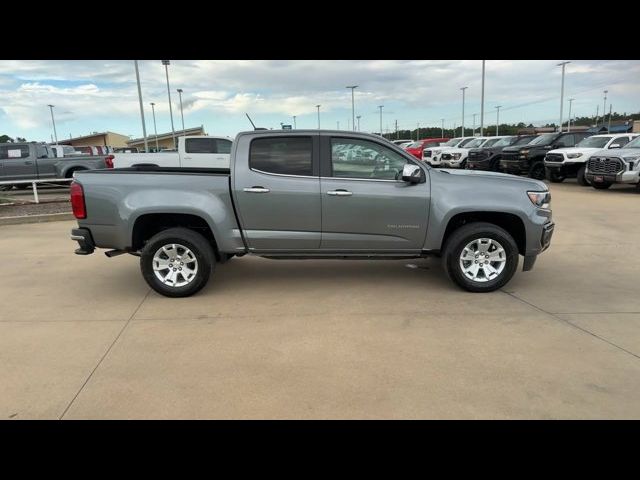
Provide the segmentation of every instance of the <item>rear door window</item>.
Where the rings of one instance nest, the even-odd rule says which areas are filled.
[[[186,140],[185,145],[185,149],[186,153],[203,153],[205,154],[218,153],[218,144],[216,139],[212,138],[191,138]]]
[[[230,154],[232,142],[228,140],[220,139],[216,139],[217,145],[217,152],[215,153],[224,154]]]
[[[312,137],[294,136],[296,137],[275,137],[254,139],[251,143],[249,159],[249,166],[253,170],[269,173],[285,175],[312,176]]]

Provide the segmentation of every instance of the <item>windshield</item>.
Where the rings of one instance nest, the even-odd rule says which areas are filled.
[[[543,134],[539,136],[529,143],[529,145],[536,145],[543,146],[550,145],[555,139],[557,135],[558,134],[552,133],[546,133],[548,134]]]
[[[491,144],[490,145],[488,141],[485,146],[502,147],[511,145],[511,143],[514,137],[507,137],[505,138],[499,139]]]
[[[456,146],[461,140],[461,138],[453,138],[446,142],[441,144],[440,146],[451,147]]]
[[[630,142],[626,145],[624,147],[625,149],[632,148],[640,148],[640,137],[637,137],[637,138]]]
[[[590,148],[604,148],[607,143],[611,140],[611,137],[588,137],[579,142],[575,147]]]
[[[422,146],[422,142],[412,142],[405,145],[403,146],[406,148],[418,148]]]
[[[530,137],[523,137],[517,140],[514,144],[515,145],[526,145],[536,138],[537,137],[533,137],[529,136]]]
[[[458,148],[463,147],[468,148],[469,143],[476,140],[478,139],[472,138],[467,138],[459,143],[457,146]]]
[[[483,142],[487,139],[483,139],[477,138],[478,139],[473,139],[473,140],[465,144],[465,148],[474,148],[478,147],[483,144]],[[462,145],[463,144],[459,145],[462,146]]]
[[[494,139],[490,139],[485,142],[482,146],[483,148],[487,148],[493,146],[494,146],[501,140],[505,140],[496,138]]]

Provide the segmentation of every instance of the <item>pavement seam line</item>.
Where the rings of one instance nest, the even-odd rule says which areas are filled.
[[[102,363],[122,334],[148,297],[151,292],[151,289],[149,289],[135,310],[127,320],[105,352],[87,377],[81,386],[62,413],[58,419],[62,420],[70,408],[89,381],[97,369]]]
[[[525,300],[512,293],[503,290],[499,290],[502,292],[548,315],[557,320],[592,336],[624,352],[631,355],[636,358],[640,359],[640,355],[634,353],[594,333],[587,329],[573,323],[568,320],[562,318],[551,312],[549,312]]]

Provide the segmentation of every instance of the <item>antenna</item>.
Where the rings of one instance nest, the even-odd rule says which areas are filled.
[[[254,123],[251,118],[248,114],[249,113],[245,113],[245,114],[252,125],[255,131],[257,129]]]

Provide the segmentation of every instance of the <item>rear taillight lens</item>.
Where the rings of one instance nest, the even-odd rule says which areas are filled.
[[[83,189],[82,186],[74,181],[71,183],[70,190],[70,198],[73,212],[74,216],[78,219],[86,219],[86,209]]]
[[[114,161],[114,155],[107,155],[105,159],[105,163],[107,168],[114,168],[114,164],[113,159]]]

